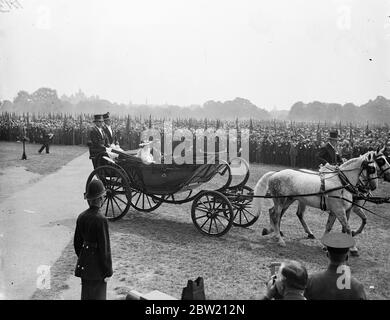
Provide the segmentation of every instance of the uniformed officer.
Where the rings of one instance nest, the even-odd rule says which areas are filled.
[[[107,220],[100,211],[106,191],[103,183],[99,180],[93,180],[88,184],[87,191],[84,196],[89,203],[89,208],[78,216],[74,238],[74,248],[78,258],[74,276],[80,277],[82,286],[81,295],[82,300],[106,300],[106,281],[113,275],[109,233],[108,224]]]
[[[343,163],[342,159],[337,150],[337,144],[339,139],[338,136],[338,131],[336,130],[331,130],[329,134],[329,140],[324,147],[320,148],[319,153],[318,151],[317,159],[319,163],[324,165],[328,163],[332,165],[337,165]]]
[[[346,265],[348,257],[349,248],[353,247],[355,242],[352,236],[344,233],[327,233],[320,241],[327,247],[327,255],[329,259],[329,264],[327,270],[310,275],[305,292],[305,297],[310,300],[365,300],[366,296],[363,285],[357,280],[351,276],[351,272],[349,266]]]

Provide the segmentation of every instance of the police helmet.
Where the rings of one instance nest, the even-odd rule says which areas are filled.
[[[87,187],[87,191],[88,192],[84,193],[84,199],[89,200],[93,200],[103,196],[106,194],[106,190],[101,180],[95,179],[90,182]]]

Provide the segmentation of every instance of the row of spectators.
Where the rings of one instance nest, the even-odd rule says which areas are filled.
[[[179,119],[171,122],[167,121],[126,117],[119,117],[111,116],[112,129],[116,132],[120,144],[123,149],[136,149],[141,141],[141,132],[149,127],[155,128],[163,132],[163,128],[188,129],[193,133],[198,129],[202,130],[206,128],[211,129],[239,130],[247,129],[249,133],[249,158],[251,162],[258,163],[276,164],[304,168],[315,168],[319,165],[316,161],[316,152],[326,140],[332,127],[330,124],[296,123],[281,121],[258,121],[254,120],[232,121],[218,121],[191,119]],[[52,144],[86,144],[88,140],[88,132],[94,118],[90,115],[80,115],[75,118],[71,116],[64,117],[56,116],[34,118],[12,114],[4,113],[0,115],[0,140],[7,141],[18,141],[24,134],[28,137],[31,143],[41,143],[44,132],[49,131],[54,134]],[[340,134],[339,153],[346,159],[357,156],[380,146],[387,145],[390,137],[390,131],[388,126],[383,126],[353,125],[344,125],[338,124],[337,128]]]

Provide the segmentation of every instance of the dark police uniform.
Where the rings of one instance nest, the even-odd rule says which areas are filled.
[[[340,265],[330,264],[327,270],[310,275],[308,281],[304,294],[307,299],[312,300],[367,300],[363,285],[357,280],[351,276],[350,279],[350,288],[338,288],[338,279],[343,276],[343,272],[337,273],[337,270]],[[349,235],[342,233],[327,233],[321,240],[324,245],[330,250],[334,249],[343,251],[345,254],[355,243],[355,242],[351,235]]]
[[[80,277],[82,282],[82,287],[81,300],[106,300],[106,283],[104,279],[113,275],[110,243],[108,225],[107,219],[101,213],[98,207],[91,207],[80,214],[77,220],[76,228],[74,238],[74,248],[77,255],[78,259],[75,271],[75,276]]]

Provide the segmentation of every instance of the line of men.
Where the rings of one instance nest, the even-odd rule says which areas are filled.
[[[104,151],[113,144],[119,146],[118,139],[116,133],[112,130],[111,125],[111,121],[109,112],[103,114],[98,114],[94,115],[94,124],[91,128],[89,132],[89,140],[88,144],[90,153],[90,159],[92,160],[94,168],[96,168],[96,157],[100,152]]]

